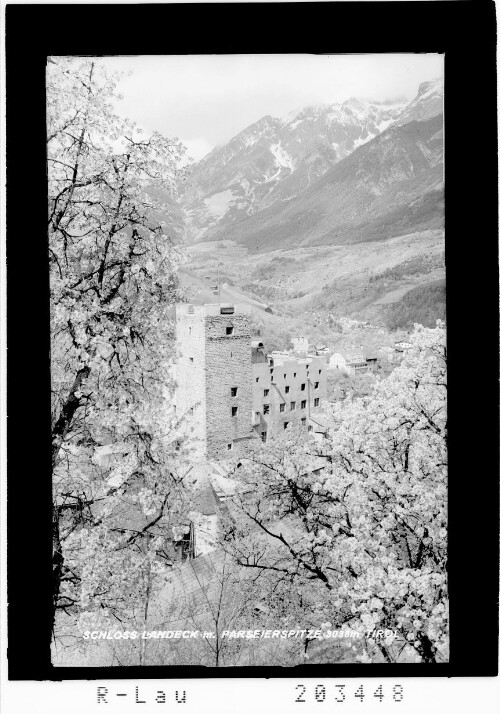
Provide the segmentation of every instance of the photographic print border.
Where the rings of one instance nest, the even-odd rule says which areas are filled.
[[[498,598],[498,308],[495,11],[493,2],[277,3],[135,5],[6,5],[7,188],[8,490],[8,678],[30,680],[153,678],[343,676],[347,677],[497,675]],[[440,664],[300,665],[289,669],[278,667],[187,667],[55,668],[50,664],[51,534],[50,380],[49,290],[46,233],[47,201],[45,140],[45,62],[48,55],[310,53],[433,52],[445,54],[445,185],[447,320],[449,367],[449,515],[450,663]],[[288,31],[273,33],[278,25]]]

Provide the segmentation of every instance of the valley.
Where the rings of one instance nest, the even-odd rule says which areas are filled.
[[[221,302],[235,300],[255,304],[257,317],[269,327],[280,331],[285,329],[296,334],[306,331],[314,338],[325,340],[339,337],[335,322],[340,318],[348,318],[385,328],[388,309],[414,288],[445,277],[443,230],[431,230],[391,238],[381,242],[365,242],[348,245],[309,247],[272,251],[263,255],[249,254],[246,249],[230,241],[198,243],[187,247],[189,262],[180,274],[181,283],[186,290],[190,300],[205,302],[218,301],[209,286],[217,284],[217,275],[221,286]],[[272,314],[265,312],[265,305],[271,305]]]
[[[180,190],[179,209],[185,218],[182,232],[187,261],[178,275],[187,299],[197,302],[236,301],[253,305],[256,322],[273,335],[305,332],[323,342],[339,338],[339,320],[352,320],[382,329],[411,331],[413,318],[432,327],[436,318],[444,319],[444,278],[443,88],[440,79],[422,83],[417,94],[411,101],[380,105],[353,98],[338,105],[307,107],[284,118],[265,116],[193,166],[189,178]]]

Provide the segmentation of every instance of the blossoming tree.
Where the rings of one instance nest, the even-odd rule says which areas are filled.
[[[242,565],[251,569],[272,598],[315,615],[317,626],[357,629],[363,635],[364,651],[357,655],[364,661],[445,661],[448,655],[447,548],[446,349],[444,324],[438,323],[434,330],[415,325],[412,350],[386,380],[378,380],[371,396],[331,407],[331,428],[322,443],[290,435],[286,440],[256,451],[236,472],[242,483],[236,502],[239,515],[225,522],[225,545]],[[377,630],[393,632],[398,637],[377,637]]]
[[[168,225],[169,199],[184,172],[178,166],[184,150],[177,140],[169,140],[155,133],[148,137],[134,123],[114,113],[118,76],[109,73],[97,62],[59,57],[49,59],[47,73],[47,105],[48,219],[51,308],[52,450],[53,462],[53,610],[81,616],[112,617],[117,622],[147,599],[156,573],[169,562],[168,545],[179,522],[182,506],[182,476],[175,468],[176,447],[170,436],[171,424],[164,406],[169,384],[168,367],[173,342],[173,323],[169,309],[179,296],[175,272],[181,253]]]

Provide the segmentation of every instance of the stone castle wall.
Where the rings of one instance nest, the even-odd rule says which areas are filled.
[[[243,455],[249,440],[259,439],[268,440],[280,436],[286,428],[297,426],[309,427],[309,415],[320,409],[326,396],[326,363],[322,359],[304,360],[291,359],[278,362],[252,362],[251,325],[251,312],[246,306],[202,305],[179,304],[176,310],[177,363],[176,368],[176,417],[180,424],[179,434],[187,439],[193,460],[220,459]],[[319,405],[314,404],[315,399],[319,399]]]
[[[252,411],[252,380],[250,314],[238,314],[237,308],[235,313],[230,315],[210,315],[206,317],[205,326],[206,350],[205,354],[206,370],[207,452],[209,458],[225,458],[241,453],[244,442],[254,437],[251,423]],[[236,397],[231,394],[232,388],[237,390]],[[227,334],[227,328],[232,329],[232,334]],[[233,409],[237,410],[236,415],[232,413]]]
[[[326,398],[326,367],[323,360],[315,359],[307,363],[297,360],[290,360],[274,366],[267,364],[252,364],[253,410],[259,414],[256,430],[259,435],[265,432],[267,440],[278,437],[285,429],[285,422],[288,428],[309,426],[308,417],[318,411]],[[320,403],[315,405],[316,398]]]

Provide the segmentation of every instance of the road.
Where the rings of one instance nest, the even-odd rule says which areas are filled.
[[[246,304],[259,311],[270,313],[267,304],[258,301],[242,292],[230,287],[227,283],[223,283],[220,290],[220,295],[215,295],[211,289],[209,284],[192,271],[185,268],[180,268],[178,272],[181,285],[188,290],[189,301],[196,304],[213,303],[219,302],[224,303],[231,303]]]

